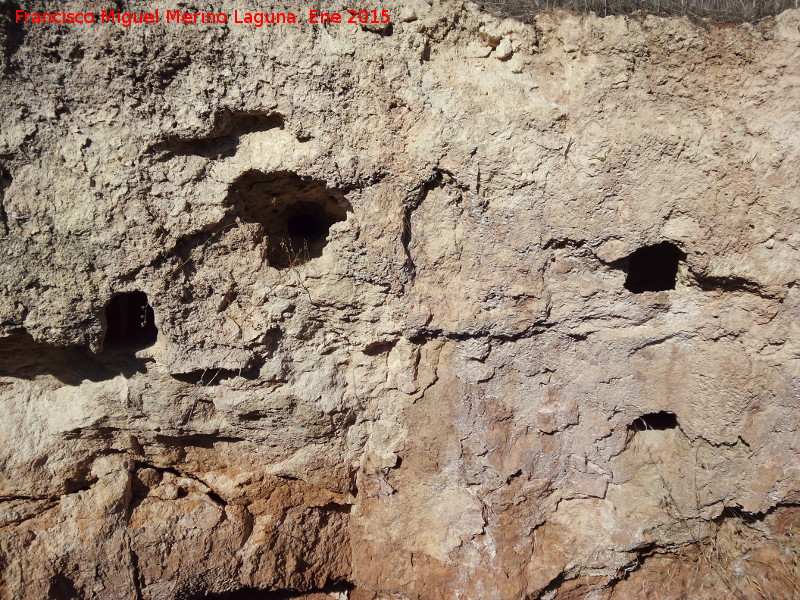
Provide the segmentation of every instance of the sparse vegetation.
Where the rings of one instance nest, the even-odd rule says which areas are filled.
[[[695,502],[693,507],[682,507],[673,491],[672,484],[661,470],[650,445],[645,449],[660,484],[661,505],[688,541],[649,555],[648,560],[653,560],[658,566],[650,565],[637,580],[644,586],[638,595],[644,600],[673,598],[677,600],[695,600],[724,597],[733,600],[797,600],[800,596],[800,548],[798,541],[800,520],[794,505],[784,505],[785,515],[768,523],[769,513],[750,514],[736,508],[726,508],[718,518],[707,521],[703,518],[697,481],[693,482]],[[633,572],[645,565],[638,560],[620,579],[625,579]],[[660,571],[657,585],[650,585],[648,574]],[[637,427],[653,431],[654,427],[638,418]],[[698,468],[695,454],[695,475]]]
[[[538,13],[548,9],[566,9],[581,13],[595,12],[599,17],[618,14],[653,14],[663,16],[686,16],[696,19],[708,19],[718,22],[732,22],[755,21],[774,15],[791,8],[800,8],[800,2],[796,0],[498,0],[479,3],[497,16],[506,16],[528,21]]]

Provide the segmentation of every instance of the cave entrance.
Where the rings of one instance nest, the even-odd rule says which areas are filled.
[[[331,225],[346,219],[348,211],[352,210],[342,191],[334,188],[328,188],[325,182],[302,177],[290,172],[264,173],[253,170],[245,173],[236,180],[230,190],[228,201],[232,208],[232,215],[245,222],[259,224],[267,241],[267,258],[271,266],[280,269],[301,265],[314,258],[320,257],[327,243]]]
[[[287,231],[290,237],[307,244],[314,245],[324,241],[327,236],[331,226],[335,221],[332,216],[321,211],[312,203],[305,202],[294,206],[291,211],[287,211],[287,215],[291,214],[287,219]]]
[[[112,350],[132,352],[151,346],[156,342],[158,332],[154,319],[154,312],[148,301],[146,294],[140,291],[135,291],[115,295],[105,308],[106,331],[103,344],[105,350]]]
[[[654,291],[663,291],[675,289],[678,270],[680,262],[686,259],[686,254],[675,245],[669,242],[662,242],[657,244],[640,248],[630,255],[628,265],[628,275],[625,282],[625,288],[634,293],[640,293]]]
[[[646,414],[634,420],[628,428],[632,431],[642,431],[649,430],[664,431],[677,428],[678,424],[677,418],[674,413],[665,411],[658,411],[660,412]]]
[[[346,592],[353,590],[354,586],[347,582],[339,582],[337,583],[330,583],[322,588],[317,588],[304,592],[289,590],[262,590],[255,588],[243,588],[226,592],[212,593],[200,593],[190,596],[188,600],[289,600],[305,598],[329,598],[343,596],[349,596]]]

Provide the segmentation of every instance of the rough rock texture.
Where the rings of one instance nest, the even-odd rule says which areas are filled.
[[[798,594],[800,367],[800,10],[760,24],[720,28],[678,19],[540,15],[532,26],[488,16],[471,4],[384,1],[392,26],[301,25],[16,26],[3,5],[0,123],[0,402],[0,598],[187,600],[222,598],[474,599],[790,598]],[[18,2],[24,8],[108,8],[96,2]],[[281,10],[281,6],[221,0],[217,10]],[[141,2],[123,2],[130,11],[156,7]]]

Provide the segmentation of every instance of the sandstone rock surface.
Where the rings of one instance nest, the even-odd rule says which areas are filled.
[[[716,598],[797,598],[800,480],[800,10],[754,25],[704,26],[684,20],[541,14],[532,25],[492,17],[471,3],[385,0],[392,26],[331,25],[17,26],[3,6],[0,123],[0,401],[0,598],[18,599],[349,598],[353,600]],[[23,10],[101,10],[100,3],[18,1]],[[252,0],[251,11],[309,10]],[[244,6],[223,0],[214,8],[230,13]],[[157,5],[131,1],[126,10],[152,10]]]

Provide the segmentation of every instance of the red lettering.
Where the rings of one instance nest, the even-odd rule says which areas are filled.
[[[341,23],[342,19],[341,14],[337,12],[331,13],[321,12],[318,10],[311,10],[310,13],[309,21],[314,24],[337,23]]]

